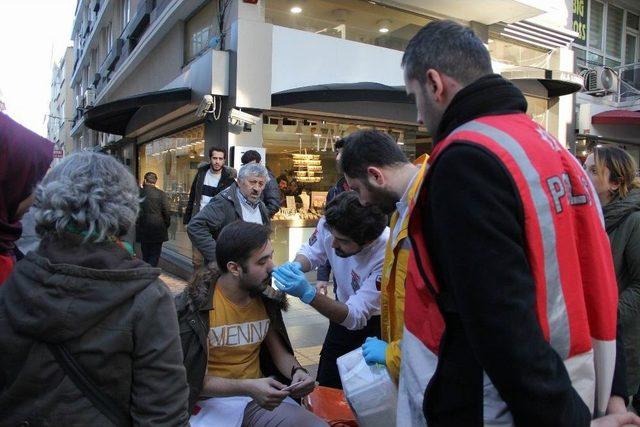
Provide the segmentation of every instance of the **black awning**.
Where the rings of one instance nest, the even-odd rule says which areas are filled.
[[[404,86],[389,86],[378,83],[370,82],[359,82],[357,83],[336,83],[301,87],[279,92],[272,94],[272,106],[276,107],[294,104],[317,102],[351,102],[358,101],[409,104],[413,105],[413,101],[407,96]]]
[[[187,88],[177,88],[132,96],[96,106],[87,111],[84,123],[88,128],[101,132],[118,135],[126,135],[128,124],[136,113],[143,107],[150,107],[151,114],[144,114],[149,116],[149,122],[153,118],[158,118],[166,114],[191,102],[191,89]]]

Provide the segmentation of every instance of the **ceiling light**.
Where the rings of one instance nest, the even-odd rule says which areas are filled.
[[[384,19],[377,22],[377,24],[379,29],[378,30],[379,32],[384,34],[389,32],[389,27],[391,23],[391,21],[386,19]]]
[[[302,12],[302,8],[298,6],[295,6],[290,9],[290,11],[291,13],[296,14],[300,14]]]

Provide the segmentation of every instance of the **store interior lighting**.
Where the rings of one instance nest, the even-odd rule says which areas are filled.
[[[389,27],[391,23],[391,21],[385,19],[383,20],[378,21],[378,30],[379,32],[384,34],[389,32]]]
[[[300,14],[302,12],[302,8],[301,7],[296,5],[291,8],[290,11],[293,14]]]

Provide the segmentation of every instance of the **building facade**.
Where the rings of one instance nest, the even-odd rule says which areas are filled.
[[[67,47],[64,55],[57,64],[54,64],[53,68],[51,84],[51,98],[48,118],[47,123],[47,138],[54,143],[54,165],[63,156],[71,153],[77,150],[71,137],[71,130],[73,119],[75,113],[74,106],[74,101],[72,97],[72,90],[70,82],[73,62],[73,47]]]
[[[582,0],[575,3],[573,14],[575,26],[580,29],[579,36],[574,40],[573,49],[576,53],[576,71],[582,74],[586,79],[585,90],[576,96],[577,108],[576,132],[578,141],[577,152],[579,157],[585,157],[592,146],[600,144],[615,144],[625,149],[635,158],[636,162],[640,162],[640,117],[640,2],[631,0]]]
[[[529,114],[566,145],[574,144],[574,100],[572,94],[581,89],[582,79],[575,73],[574,54],[570,46],[578,33],[573,31],[572,0],[508,0],[447,2],[435,0],[370,1],[358,0],[219,0],[79,0],[74,27],[75,56],[71,79],[76,107],[72,135],[78,150],[98,147],[120,158],[139,178],[153,170],[171,200],[173,220],[162,261],[187,275],[190,264],[191,247],[181,220],[190,186],[200,161],[206,161],[206,150],[213,145],[227,147],[230,166],[237,167],[241,152],[251,148],[263,151],[267,166],[275,173],[283,191],[281,211],[274,217],[275,262],[287,261],[308,236],[322,213],[327,189],[337,180],[333,141],[363,127],[389,130],[410,159],[431,151],[431,135],[416,123],[416,108],[405,94],[400,63],[404,48],[421,27],[433,20],[452,19],[472,27],[489,48],[495,70],[518,85],[528,98]]]

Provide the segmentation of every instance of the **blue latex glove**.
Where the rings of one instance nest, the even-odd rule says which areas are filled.
[[[298,262],[287,262],[274,269],[274,271],[278,270],[279,271],[285,271],[293,274],[297,274],[302,272],[301,268],[302,268],[301,264]]]
[[[275,284],[278,289],[290,295],[300,298],[304,303],[309,304],[315,297],[317,289],[308,282],[304,274],[299,267],[300,263],[287,263],[273,270],[272,275],[275,280]]]
[[[363,355],[365,360],[367,364],[372,365],[378,363],[386,366],[386,349],[388,345],[386,342],[381,340],[374,337],[368,337],[362,347]]]

